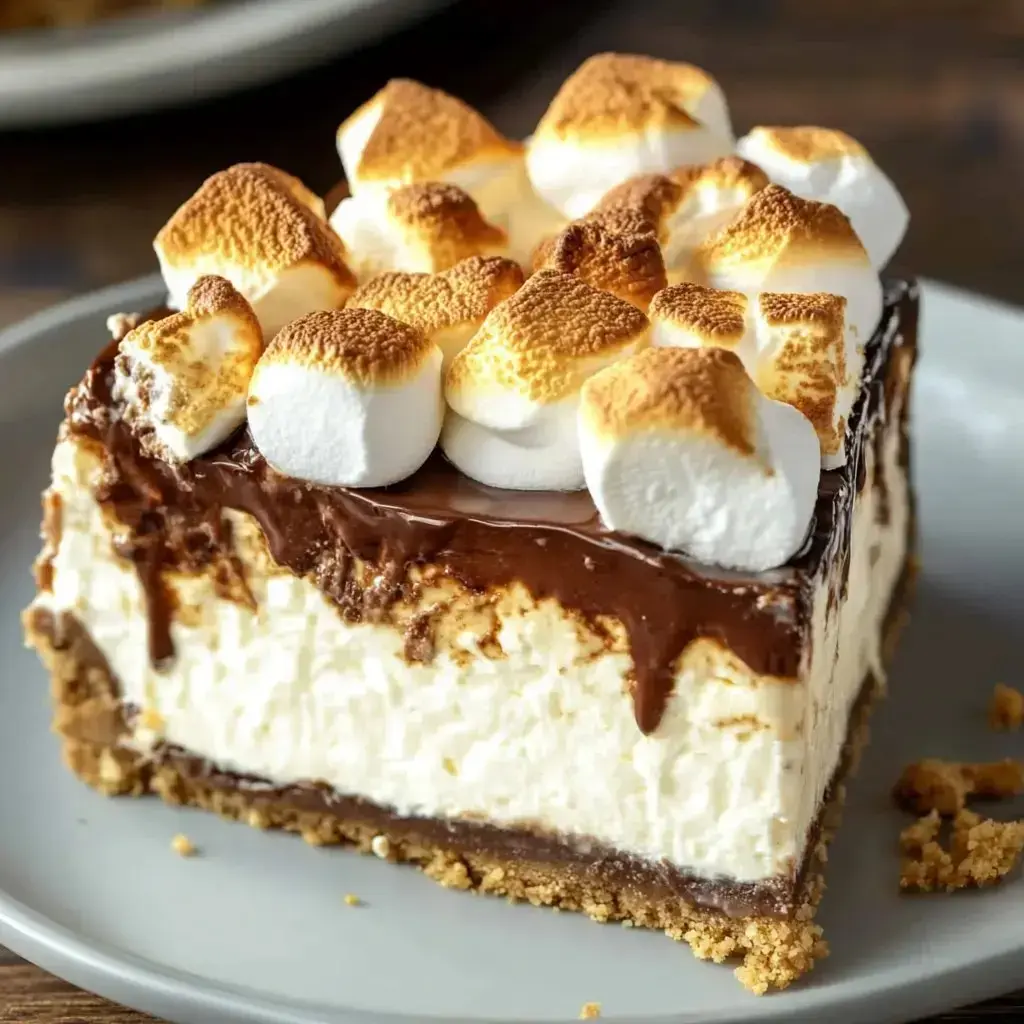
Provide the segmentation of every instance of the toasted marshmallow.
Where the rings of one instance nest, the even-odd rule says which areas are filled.
[[[397,482],[414,473],[428,457],[437,441],[443,415],[440,350],[418,330],[372,309],[312,312],[292,322],[274,338],[259,361],[249,386],[248,405],[249,426],[255,443],[270,465],[287,476],[323,485],[377,487]]]
[[[445,396],[450,407],[440,442],[447,456],[464,474],[491,486],[521,490],[577,490],[585,486],[575,423],[581,385],[591,374],[647,344],[648,319],[632,305],[592,287],[576,276],[543,269],[529,278],[523,287],[491,312],[470,344],[454,359],[445,377]]]
[[[694,254],[694,275],[700,283],[753,296],[764,292],[827,293],[846,298],[846,322],[855,348],[862,348],[879,324],[884,299],[880,280],[848,218],[834,206],[797,197],[781,186],[771,185],[757,192],[726,227],[712,236]]]
[[[541,197],[571,219],[587,214],[610,188],[634,176],[650,172],[665,172],[685,165],[702,164],[732,152],[733,136],[725,98],[718,84],[702,70],[691,65],[638,56],[604,53],[589,58],[566,80],[542,118],[527,148],[527,167],[532,184]]]
[[[448,269],[461,260],[478,255],[504,255],[507,251],[508,238],[505,232],[484,220],[472,198],[456,185],[433,182],[400,187],[392,191],[374,190],[340,201],[329,222],[344,244],[348,262],[362,282],[378,273],[389,270],[432,274]]]
[[[874,162],[865,148],[853,138],[840,131],[814,127],[757,127],[737,142],[737,152],[760,166],[774,182],[803,197],[833,204],[848,216],[874,267],[880,270],[892,258],[908,227],[909,213],[905,203],[891,180]]]
[[[667,284],[665,266],[658,240],[648,224],[628,211],[613,210],[602,216],[571,223],[558,234],[540,244],[533,257],[534,270],[546,269],[575,274],[594,287],[608,292],[646,312],[653,296]]]
[[[393,79],[341,124],[337,132],[337,148],[353,195],[369,189],[394,187],[428,181],[443,181],[459,185],[477,200],[494,186],[504,187],[500,181],[520,165],[523,145],[503,137],[483,116],[462,101],[442,91],[408,79]]]
[[[858,390],[859,361],[845,322],[845,299],[829,294],[785,294],[763,293],[753,300],[738,292],[721,291],[686,282],[667,288],[654,297],[650,310],[652,344],[657,347],[720,348],[735,352],[763,395],[795,406],[810,421],[818,437],[823,468],[832,469],[844,464],[846,457],[845,445],[846,423]],[[851,359],[858,369],[856,376],[847,369]]]
[[[579,415],[579,438],[587,485],[606,527],[642,538],[666,550],[682,551],[701,561],[739,570],[762,571],[784,564],[803,547],[815,505],[820,471],[815,430],[796,408],[761,396],[735,353],[714,349],[650,349],[621,361],[590,378],[583,387]]]
[[[345,262],[343,245],[323,218],[323,204],[292,176],[263,164],[237,164],[208,178],[194,195],[181,206],[157,235],[154,244],[172,306],[182,308],[189,288],[199,277],[212,274],[224,277],[250,302],[268,339],[285,324],[310,310],[341,307],[356,283]]]
[[[690,278],[693,272],[691,265],[694,252],[707,238],[730,222],[755,193],[769,184],[767,176],[754,164],[733,155],[701,165],[679,168],[664,175],[657,174],[641,175],[622,183],[605,194],[589,218],[601,217],[614,210],[627,210],[648,220],[656,234],[662,251],[669,283]]]
[[[407,79],[397,79],[391,81],[341,125],[337,134],[338,149],[353,196],[420,182],[446,182],[461,187],[477,204],[482,217],[508,235],[509,255],[526,265],[537,241],[561,227],[565,220],[535,194],[525,171],[523,144],[504,138],[482,115],[455,97]]]
[[[188,462],[225,440],[245,420],[247,387],[263,348],[262,332],[253,310],[243,297],[223,278],[208,276],[199,279],[188,292],[184,310],[158,320],[141,323],[121,338],[115,362],[112,395],[122,406],[124,419],[139,439],[141,446],[155,457],[172,464]]]
[[[495,257],[472,257],[439,274],[391,272],[380,274],[356,290],[348,301],[348,307],[374,309],[422,331],[443,353],[443,371],[471,339],[492,309],[522,286],[524,279],[520,266],[511,260]]]

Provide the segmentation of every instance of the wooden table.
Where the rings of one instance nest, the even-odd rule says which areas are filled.
[[[171,210],[209,173],[238,160],[265,160],[293,171],[324,192],[340,175],[332,137],[338,121],[392,75],[412,76],[464,96],[512,136],[528,133],[559,83],[584,56],[607,48],[692,60],[715,73],[727,91],[738,129],[760,123],[816,123],[842,127],[863,141],[898,183],[914,214],[913,225],[895,266],[1014,301],[1024,301],[1019,239],[1024,236],[1024,205],[1019,198],[1024,145],[1024,3],[961,0],[860,0],[852,5],[816,0],[626,0],[582,3],[521,0],[513,5],[471,0],[353,57],[249,94],[145,118],[0,137],[0,327],[60,298],[154,270],[150,240]],[[72,988],[0,950],[0,1024],[129,1024],[149,1019]],[[934,1020],[983,1021],[1024,1012],[1024,993]]]

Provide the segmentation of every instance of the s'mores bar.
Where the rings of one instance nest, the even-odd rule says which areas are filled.
[[[164,307],[112,317],[109,339],[67,398],[44,504],[43,541],[25,633],[51,672],[55,722],[69,768],[104,794],[145,794],[416,865],[437,882],[663,930],[707,959],[738,959],[738,977],[756,993],[789,985],[827,951],[815,918],[826,846],[906,604],[914,518],[909,478],[908,394],[917,345],[917,287],[878,276],[904,229],[891,215],[895,192],[858,143],[822,128],[758,129],[736,145],[723,94],[709,74],[687,65],[608,53],[591,58],[565,83],[526,146],[506,138],[462,101],[412,81],[391,82],[341,125],[337,139],[350,193],[331,214],[303,182],[267,164],[240,164],[212,176],[171,218],[154,242],[169,294]]]

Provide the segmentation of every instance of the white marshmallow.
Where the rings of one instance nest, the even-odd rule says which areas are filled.
[[[585,485],[576,434],[576,413],[580,388],[588,376],[647,343],[648,319],[635,307],[589,285],[575,276],[544,270],[532,275],[519,291],[493,309],[470,344],[457,355],[446,373],[445,396],[451,409],[440,441],[447,456],[463,473],[491,486],[513,489],[579,490]]]
[[[716,81],[694,66],[636,56],[605,53],[589,58],[565,81],[532,135],[526,155],[528,174],[535,190],[544,200],[571,219],[587,214],[608,190],[627,179],[647,172],[665,172],[685,165],[702,164],[732,152],[733,135],[725,98]]]
[[[737,142],[737,153],[760,166],[774,182],[802,197],[832,204],[848,216],[876,271],[887,265],[902,240],[909,224],[909,210],[892,181],[875,163],[861,144],[843,132],[815,127],[757,127]]]
[[[323,485],[376,488],[400,481],[415,472],[435,448],[443,416],[440,351],[419,331],[372,309],[313,312],[287,325],[268,346],[253,375],[248,396],[249,427],[255,443],[270,465],[287,476]]]
[[[666,550],[680,550],[701,561],[739,570],[762,571],[784,564],[804,546],[814,509],[819,479],[818,443],[813,427],[796,408],[760,396],[735,353],[714,349],[650,349],[616,364],[591,378],[583,387],[579,421],[580,444],[587,485],[606,527],[642,538]]]
[[[829,293],[846,299],[846,319],[855,348],[862,349],[878,327],[884,302],[881,282],[847,217],[833,206],[797,197],[781,186],[771,185],[757,192],[727,226],[707,240],[693,255],[693,275],[702,284],[755,296],[763,292],[790,293]]]
[[[265,164],[239,164],[211,176],[176,212],[158,234],[153,242],[172,306],[182,308],[189,288],[200,276],[217,275],[226,278],[250,302],[268,339],[287,323],[308,311],[341,307],[356,283],[346,264],[343,245],[322,217],[323,203],[295,178]]]
[[[650,222],[660,244],[669,284],[691,277],[693,254],[710,236],[730,222],[755,193],[770,184],[767,176],[754,164],[735,156],[728,156],[706,164],[679,168],[666,174],[649,174],[630,179],[607,192],[587,219],[605,218],[614,212],[625,210]]]
[[[340,202],[331,216],[330,224],[345,245],[348,261],[361,283],[386,270],[431,274],[446,270],[462,260],[475,255],[506,255],[509,241],[505,232],[484,220],[474,202],[466,192],[451,184],[432,182],[399,187],[393,190],[369,190]]]
[[[247,387],[263,348],[261,328],[249,304],[225,279],[204,276],[188,291],[184,310],[158,320],[145,322],[133,328],[120,341],[115,362],[113,398],[123,405],[122,415],[149,454],[171,463],[188,462],[222,442],[245,421]]]
[[[422,331],[442,351],[444,372],[455,357],[470,341],[492,309],[500,302],[509,297],[524,283],[521,267],[511,260],[495,257],[471,257],[438,274],[387,272],[378,275],[356,290],[348,300],[347,307],[375,309]]]
[[[862,360],[845,321],[845,300],[835,295],[763,293],[751,301],[743,293],[714,290],[690,282],[669,287],[656,296],[649,310],[652,326],[651,343],[657,347],[715,347],[735,352],[762,394],[797,407],[813,425],[819,439],[823,469],[837,468],[846,462],[846,424],[857,393]]]

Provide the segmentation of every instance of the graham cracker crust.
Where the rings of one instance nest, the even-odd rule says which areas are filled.
[[[818,824],[818,836],[803,872],[798,898],[789,916],[759,914],[732,917],[720,910],[698,907],[676,896],[653,898],[650,889],[615,878],[611,882],[573,860],[537,859],[502,851],[469,849],[454,830],[418,828],[414,820],[396,818],[384,809],[357,801],[334,801],[321,789],[318,809],[297,806],[279,791],[249,787],[212,768],[182,752],[167,750],[154,757],[118,745],[126,729],[117,681],[85,633],[73,623],[55,624],[48,615],[30,611],[25,617],[26,636],[50,672],[55,711],[54,730],[61,736],[65,763],[83,781],[107,796],[156,794],[170,804],[195,807],[260,828],[274,828],[297,833],[313,845],[344,844],[391,861],[412,864],[445,887],[486,893],[557,909],[584,912],[594,920],[662,930],[673,939],[687,943],[699,958],[718,962],[740,959],[735,975],[753,993],[786,988],[827,954],[827,944],[813,918],[825,888],[822,873],[828,846],[840,821],[846,785],[868,740],[868,718],[884,689],[883,681],[868,675],[852,715],[846,745]],[[888,663],[904,623],[916,565],[911,556],[891,602],[882,651]]]

